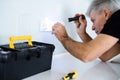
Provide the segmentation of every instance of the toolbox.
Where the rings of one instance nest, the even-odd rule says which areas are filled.
[[[5,45],[1,45],[0,48],[0,80],[20,80],[36,74],[44,71],[49,70],[51,69],[52,59],[53,52],[55,48],[56,47],[52,44],[44,43],[35,41],[31,41],[31,37],[29,36],[21,36],[19,37],[14,37],[10,38],[10,43]],[[16,43],[13,43],[13,41],[18,40],[23,40],[25,39],[29,40],[28,41]]]

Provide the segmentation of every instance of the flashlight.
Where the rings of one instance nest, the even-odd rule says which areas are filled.
[[[77,20],[79,20],[79,17],[82,17],[82,19],[85,19],[85,16],[83,15],[79,16],[73,17],[72,18],[68,18],[68,20],[69,22]]]

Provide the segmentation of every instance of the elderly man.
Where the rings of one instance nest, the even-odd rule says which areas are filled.
[[[69,37],[65,29],[64,25],[63,25],[60,23],[55,23],[52,28],[52,32],[58,39],[68,51],[71,54],[77,58],[83,61],[84,62],[88,62],[93,60],[97,58],[99,58],[103,61],[106,61],[112,58],[120,53],[120,10],[117,4],[114,0],[93,0],[93,1],[89,8],[87,12],[87,14],[90,18],[93,24],[92,26],[92,30],[93,30],[97,33],[97,37],[94,39],[93,39],[87,34],[86,29],[87,23],[86,19],[82,19],[81,15],[84,15],[82,14],[77,14],[74,16],[80,16],[79,19],[79,20],[74,21],[74,22],[76,26],[76,30],[79,36],[83,41],[84,42],[79,42],[75,41]]]

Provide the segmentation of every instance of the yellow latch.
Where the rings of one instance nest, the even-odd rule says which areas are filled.
[[[9,40],[9,48],[15,49],[14,48],[14,42],[13,44],[14,41],[23,40],[28,40],[28,45],[31,46],[32,46],[32,37],[30,36],[12,36],[14,37],[10,37]]]

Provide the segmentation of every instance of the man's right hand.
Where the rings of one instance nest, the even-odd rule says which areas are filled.
[[[83,34],[86,32],[86,28],[87,24],[86,18],[84,19],[82,19],[82,15],[84,14],[77,14],[73,17],[80,16],[79,19],[80,20],[75,20],[74,22],[76,26],[76,28],[78,35]]]

